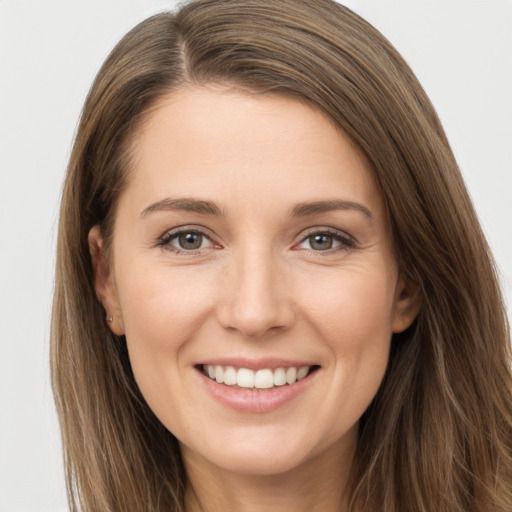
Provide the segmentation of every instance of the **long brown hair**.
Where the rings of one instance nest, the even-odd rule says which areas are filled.
[[[112,335],[105,322],[105,313],[95,293],[87,237],[89,229],[99,222],[107,244],[113,229],[116,206],[130,170],[130,140],[161,97],[185,84],[229,83],[251,91],[279,93],[305,99],[324,112],[360,146],[370,160],[387,208],[401,271],[419,286],[423,304],[417,320],[405,333],[394,335],[388,369],[378,394],[360,422],[360,440],[350,488],[351,510],[391,512],[510,512],[512,508],[512,390],[510,336],[493,260],[436,112],[410,69],[389,42],[373,27],[346,8],[330,0],[201,0],[188,3],[175,13],[161,13],[139,24],[115,47],[98,74],[84,106],[64,186],[60,217],[52,330],[51,361],[54,392],[61,424],[69,498],[72,510],[101,511],[182,511],[186,477],[176,440],[155,417],[140,394],[131,371],[124,337]]]

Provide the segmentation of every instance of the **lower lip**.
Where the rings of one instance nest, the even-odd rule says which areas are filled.
[[[246,413],[259,414],[271,412],[289,403],[302,394],[313,382],[319,372],[318,369],[302,379],[290,385],[286,385],[266,390],[259,390],[255,388],[247,389],[235,388],[222,384],[220,384],[206,376],[200,371],[198,371],[207,390],[215,399],[223,405],[237,411]]]

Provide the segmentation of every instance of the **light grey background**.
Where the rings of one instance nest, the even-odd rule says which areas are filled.
[[[49,324],[58,203],[62,181],[80,109],[92,79],[112,47],[129,28],[152,13],[172,7],[176,2],[159,0],[115,1],[56,0],[52,1],[0,0],[0,512],[58,512],[66,510],[58,428],[51,395],[48,367]],[[399,49],[415,71],[440,114],[500,268],[509,307],[512,300],[512,152],[512,0],[351,0],[343,2],[377,26]]]

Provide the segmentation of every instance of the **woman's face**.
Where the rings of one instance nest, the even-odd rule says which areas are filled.
[[[392,332],[404,330],[416,316],[412,297],[398,272],[383,203],[366,158],[324,115],[303,102],[283,96],[251,94],[213,87],[183,89],[166,97],[142,127],[133,143],[133,171],[118,206],[109,267],[101,254],[101,237],[97,227],[90,231],[90,243],[96,269],[96,284],[115,333],[125,334],[134,375],[144,397],[158,418],[180,440],[185,460],[241,473],[272,474],[287,471],[331,453],[352,454],[355,445],[358,420],[373,399],[386,369]]]

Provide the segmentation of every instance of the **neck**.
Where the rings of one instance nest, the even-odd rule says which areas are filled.
[[[186,512],[217,512],[221,510],[229,510],[233,512],[261,512],[271,510],[277,512],[293,511],[298,512],[345,512],[347,508],[347,497],[345,491],[354,455],[354,446],[343,451],[332,445],[326,453],[322,453],[308,460],[299,466],[281,474],[242,474],[225,470],[212,464],[186,448],[182,446],[182,452],[186,467],[188,480],[186,495]]]

